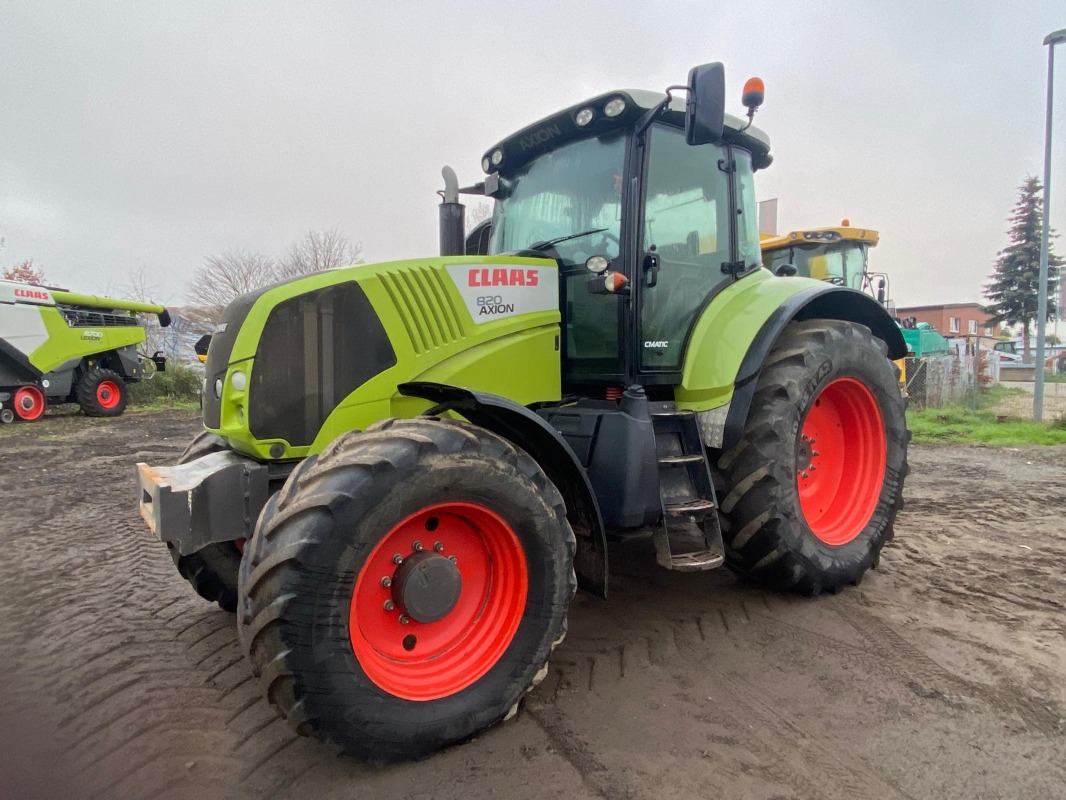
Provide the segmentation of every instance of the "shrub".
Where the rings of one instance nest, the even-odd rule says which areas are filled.
[[[201,372],[191,368],[178,365],[168,365],[166,371],[157,373],[150,378],[130,385],[130,403],[136,405],[143,405],[159,403],[198,402],[202,387],[203,376]]]

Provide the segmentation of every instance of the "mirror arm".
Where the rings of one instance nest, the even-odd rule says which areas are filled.
[[[674,85],[665,88],[666,98],[651,109],[641,118],[636,127],[636,137],[642,137],[646,130],[659,115],[662,111],[668,107],[673,98],[671,92],[677,90],[684,91],[688,91],[688,86]]]

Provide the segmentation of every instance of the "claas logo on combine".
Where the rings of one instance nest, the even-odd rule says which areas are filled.
[[[538,286],[538,271],[534,269],[476,268],[468,271],[468,285],[472,287],[520,286]]]
[[[41,300],[46,301],[50,299],[50,295],[47,291],[24,288],[15,288],[14,293],[16,298],[23,298],[33,300]]]

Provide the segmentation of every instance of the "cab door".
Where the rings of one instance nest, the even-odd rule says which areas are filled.
[[[651,127],[646,147],[644,188],[640,223],[641,239],[638,251],[642,262],[636,276],[639,287],[639,307],[635,309],[638,323],[635,347],[638,370],[644,376],[661,375],[665,383],[680,373],[689,332],[707,301],[739,275],[760,263],[750,154],[721,144],[687,145],[683,130],[659,124]]]

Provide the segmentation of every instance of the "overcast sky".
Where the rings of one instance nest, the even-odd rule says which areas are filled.
[[[892,293],[899,304],[978,300],[997,251],[1006,245],[1006,220],[1025,174],[1042,175],[1047,33],[1066,27],[1064,0],[876,2],[551,2],[236,2],[232,0],[106,3],[3,0],[0,12],[0,267],[32,257],[53,282],[90,293],[116,288],[139,266],[156,275],[161,300],[176,303],[203,257],[237,247],[277,254],[308,229],[338,228],[363,244],[367,261],[436,254],[439,168],[451,163],[465,183],[478,179],[480,155],[495,141],[536,119],[599,92],[626,87],[657,89],[684,81],[691,66],[718,59],[726,64],[729,111],[740,114],[740,89],[746,77],[759,74],[766,82],[766,102],[756,121],[771,136],[774,165],[757,175],[759,198],[780,198],[779,230],[834,224],[844,217],[882,233],[871,263],[892,276]],[[1066,45],[1058,53],[1051,224],[1066,232]]]

